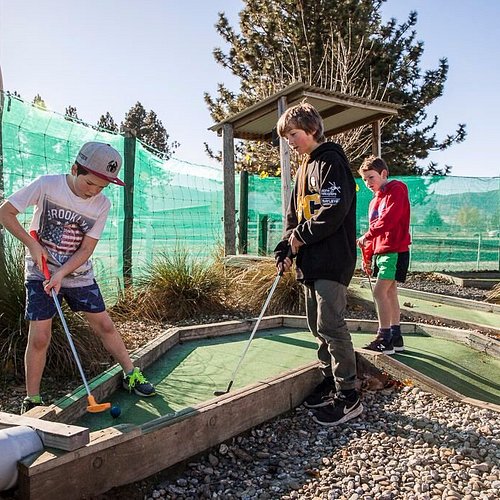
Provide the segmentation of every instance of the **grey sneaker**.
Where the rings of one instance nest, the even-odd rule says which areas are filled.
[[[134,391],[137,395],[141,396],[146,397],[154,396],[156,394],[154,386],[147,380],[138,367],[135,367],[132,373],[124,376],[123,383],[123,387],[130,392]]]

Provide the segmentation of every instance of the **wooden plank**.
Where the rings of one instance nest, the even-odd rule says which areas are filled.
[[[283,327],[296,328],[301,328],[308,329],[307,322],[307,320],[305,316],[293,315],[284,315],[283,318]]]
[[[239,321],[231,321],[186,327],[180,327],[180,342],[198,339],[214,337],[219,337],[247,332],[251,331],[255,324],[256,318]],[[259,330],[274,328],[283,326],[283,320],[281,315],[263,317],[259,326]]]
[[[379,120],[372,122],[372,155],[374,155],[378,157],[382,157],[381,150],[381,133],[380,120]]]
[[[409,379],[413,381],[415,385],[424,390],[431,393],[482,408],[487,408],[500,413],[500,405],[479,400],[473,398],[469,398],[431,378],[385,354],[362,349],[356,349],[358,356],[382,371],[386,372],[396,379],[401,380]]]
[[[247,254],[248,248],[248,179],[249,175],[247,170],[242,170],[240,173],[240,201],[238,225],[239,231],[238,252],[241,254]]]
[[[363,349],[356,349],[357,353],[369,361],[375,366],[381,370],[386,372],[398,380],[410,379],[415,382],[415,385],[426,391],[459,401],[463,399],[463,395],[453,390],[429,377],[385,354]]]
[[[315,362],[268,381],[260,383],[197,406],[183,414],[171,419],[158,419],[149,423],[143,433],[118,443],[111,439],[98,442],[99,450],[95,452],[91,443],[77,453],[73,453],[69,461],[67,456],[56,457],[43,463],[25,460],[20,463],[20,484],[21,498],[34,498],[41,500],[67,497],[69,491],[78,492],[79,498],[88,498],[107,491],[113,487],[140,480],[201,452],[297,406],[319,381],[321,375]]]
[[[290,151],[289,145],[285,138],[280,137],[279,141],[280,149],[281,185],[282,197],[282,222],[284,222],[286,213],[289,205],[291,194],[292,185],[291,178]],[[278,118],[284,113],[287,107],[287,96],[281,96],[278,100],[277,104]]]
[[[235,254],[236,250],[235,215],[235,181],[234,176],[235,172],[234,155],[234,132],[233,125],[229,123],[225,123],[222,127],[223,151],[222,149],[223,171],[224,195],[224,204],[223,208],[224,214],[224,255]]]
[[[457,297],[452,297],[434,293],[421,291],[398,287],[398,294],[402,296],[413,298],[418,298],[438,303],[449,305],[462,307],[492,313],[496,313],[500,314],[500,305],[479,301]]]
[[[40,437],[45,447],[52,447],[68,451],[74,450],[82,447],[89,443],[89,429],[82,427],[60,423],[52,422],[29,417],[16,415],[4,412],[0,412],[0,428],[5,428],[15,426],[28,426],[34,429]]]
[[[420,329],[427,334],[434,337],[440,337],[464,344],[478,351],[484,352],[495,358],[500,358],[500,341],[476,331],[459,329],[432,325],[419,324]]]
[[[131,358],[134,362],[134,365],[139,366],[141,369],[145,369],[164,355],[169,350],[179,343],[180,335],[180,328],[172,328],[167,330],[151,341],[144,346],[136,350],[131,354]]]
[[[41,454],[27,457],[21,461],[19,469],[23,471],[22,474],[32,475],[41,474],[60,466],[71,462],[82,457],[92,456],[98,463],[100,460],[100,452],[107,449],[124,443],[141,435],[142,431],[140,427],[129,424],[122,424],[98,431],[90,433],[90,443],[82,448],[76,450],[65,452],[52,449],[46,450]]]

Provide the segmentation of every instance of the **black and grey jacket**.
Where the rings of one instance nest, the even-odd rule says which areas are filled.
[[[353,275],[356,261],[356,185],[346,156],[340,145],[332,142],[327,142],[319,145],[311,154],[307,162],[300,166],[286,217],[283,241],[275,248],[275,255],[278,260],[284,258],[288,249],[287,241],[292,232],[305,244],[300,247],[296,260],[297,279],[304,282],[325,279],[336,281],[348,286]]]

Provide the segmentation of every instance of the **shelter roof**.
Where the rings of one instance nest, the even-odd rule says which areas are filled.
[[[304,99],[315,107],[324,119],[325,133],[328,136],[343,132],[381,119],[396,115],[400,106],[395,104],[358,97],[307,85],[299,81],[274,94],[212,126],[209,130],[215,131],[220,135],[223,124],[233,124],[234,138],[253,140],[271,140],[278,117],[277,111],[278,102],[281,97],[286,97],[288,107],[298,104]]]

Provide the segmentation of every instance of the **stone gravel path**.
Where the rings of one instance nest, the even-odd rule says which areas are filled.
[[[363,394],[364,413],[357,419],[336,428],[321,427],[312,421],[310,412],[300,406],[290,414],[259,426],[187,464],[183,472],[154,484],[144,496],[148,499],[284,499],[347,499],[351,500],[390,499],[475,499],[493,500],[500,498],[500,421],[498,413],[475,408],[426,393],[415,387],[406,387],[401,390],[391,389]]]

